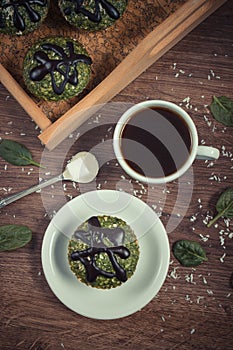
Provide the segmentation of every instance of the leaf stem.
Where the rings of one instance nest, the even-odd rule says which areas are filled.
[[[31,164],[41,168],[45,169],[45,166],[43,166],[39,163],[36,162],[32,160],[30,162]]]
[[[211,219],[207,225],[207,227],[209,227],[213,225],[223,214],[223,212],[218,213],[212,220]]]
[[[208,258],[206,256],[202,256],[194,253],[195,252],[191,252],[192,255],[202,260],[203,261],[208,261]]]
[[[39,163],[35,161],[31,158],[25,157],[23,155],[22,159],[26,160],[32,165],[34,165],[41,168],[46,168],[43,166]]]
[[[220,101],[216,96],[213,96],[214,101],[218,104],[220,104],[218,105],[226,111],[227,111],[227,109]]]

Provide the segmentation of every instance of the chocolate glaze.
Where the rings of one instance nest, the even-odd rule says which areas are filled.
[[[119,12],[109,1],[105,0],[95,0],[95,9],[94,13],[86,9],[83,5],[84,0],[67,0],[70,2],[75,5],[75,13],[78,14],[80,13],[87,17],[88,17],[89,20],[93,22],[100,23],[102,19],[101,15],[100,4],[104,8],[107,14],[113,19],[117,20],[120,16]],[[72,12],[72,6],[67,6],[64,11],[65,15],[70,15]]]
[[[126,272],[118,262],[116,256],[117,255],[122,259],[127,259],[130,255],[129,251],[123,244],[125,233],[123,229],[119,228],[115,228],[109,229],[101,227],[99,221],[97,217],[91,217],[88,221],[88,231],[80,230],[76,231],[74,235],[76,239],[80,239],[85,243],[89,245],[89,248],[81,251],[77,251],[71,254],[71,259],[75,261],[78,260],[84,265],[86,272],[86,278],[88,282],[94,282],[99,275],[109,278],[115,277],[122,282],[124,282],[127,280],[127,276]],[[101,253],[106,253],[110,261],[115,272],[108,272],[99,268],[96,264],[96,255],[99,255]],[[104,239],[108,239],[114,246],[109,247],[104,243]]]
[[[55,94],[60,95],[63,93],[66,85],[68,82],[74,86],[78,86],[78,78],[77,63],[82,62],[90,65],[92,62],[91,58],[83,54],[78,54],[74,52],[74,46],[73,42],[67,41],[66,44],[69,52],[68,56],[65,51],[61,46],[54,44],[50,43],[46,43],[41,45],[41,49],[45,50],[36,51],[34,55],[34,59],[40,64],[35,67],[30,71],[29,76],[32,81],[41,81],[47,74],[51,74],[52,87]],[[55,73],[56,72],[60,73],[64,78],[62,82],[59,86],[56,84]],[[50,59],[45,51],[52,51],[58,55],[62,59]],[[73,71],[71,74],[71,67],[73,67]]]
[[[31,22],[36,23],[40,21],[41,17],[39,13],[30,6],[33,5],[38,5],[42,7],[46,6],[47,4],[47,0],[21,0],[15,1],[17,0],[11,0],[13,1],[9,1],[7,4],[1,5],[2,9],[10,7],[12,7],[14,12],[13,19],[13,23],[16,28],[21,31],[24,31],[26,27],[25,23],[25,19],[22,16],[19,11],[19,8],[23,6],[25,8],[29,18]],[[0,17],[0,27],[5,29],[6,25],[6,24],[3,20],[2,14]]]

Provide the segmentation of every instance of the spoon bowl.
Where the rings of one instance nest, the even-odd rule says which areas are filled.
[[[56,176],[50,179],[41,182],[29,188],[5,198],[0,200],[0,209],[13,202],[30,194],[55,183],[62,180],[71,181],[82,183],[87,183],[93,181],[96,176],[97,176],[99,169],[98,161],[94,155],[86,151],[82,151],[74,155],[71,159],[67,164],[65,169],[62,174]]]

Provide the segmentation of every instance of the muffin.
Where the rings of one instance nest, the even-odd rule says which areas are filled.
[[[63,15],[68,22],[72,25],[81,29],[93,31],[106,29],[108,27],[114,24],[123,14],[127,6],[127,0],[82,0],[84,1],[76,0],[59,0],[59,6]]]
[[[47,15],[49,7],[50,1],[48,0],[30,0],[18,1],[2,0],[0,3],[0,32],[7,34],[15,35],[19,35],[26,34],[33,31],[38,28]]]
[[[89,286],[101,289],[108,289],[117,287],[126,282],[135,272],[139,256],[139,247],[137,238],[132,229],[126,222],[119,218],[105,215],[106,216],[94,216],[90,218],[77,229],[68,244],[68,260],[71,269],[79,281]]]
[[[25,57],[23,67],[23,76],[27,88],[32,94],[41,99],[52,101],[67,100],[77,95],[82,92],[89,82],[91,69],[90,66],[92,61],[84,47],[78,42],[72,39],[63,37],[49,37],[36,42],[28,51]]]

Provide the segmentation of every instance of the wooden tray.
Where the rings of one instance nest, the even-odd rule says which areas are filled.
[[[94,32],[81,31],[69,25],[61,15],[57,5],[57,1],[52,1],[49,15],[39,29],[30,34],[18,37],[0,34],[0,57],[1,62],[0,69],[0,80],[30,115],[43,131],[39,137],[44,144],[51,149],[61,142],[75,128],[87,119],[89,115],[80,116],[79,111],[100,103],[107,102],[139,75],[203,20],[227,0],[214,0],[210,1],[198,0],[175,0],[146,0],[129,0],[127,9],[122,18],[113,26],[104,31]],[[34,42],[43,37],[59,35],[75,38],[85,46],[93,61],[91,80],[86,90],[78,96],[68,101],[56,102],[41,101],[27,94],[22,77],[23,59],[27,51]],[[120,77],[116,85],[115,76]],[[74,126],[74,120],[79,120]]]

